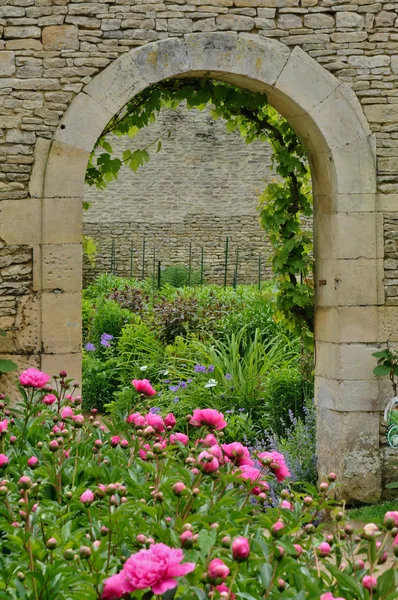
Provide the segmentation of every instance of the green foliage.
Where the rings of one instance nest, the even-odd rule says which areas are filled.
[[[95,306],[95,310],[91,322],[88,334],[89,340],[100,349],[101,345],[100,340],[103,333],[111,334],[115,339],[120,336],[124,326],[133,319],[132,313],[127,309],[122,308],[116,301],[106,299],[101,301]]]
[[[201,281],[201,276],[199,271],[190,270],[187,267],[179,265],[172,265],[174,266],[169,266],[161,272],[161,285],[169,285],[176,288],[180,288],[189,285],[198,285]]]
[[[119,383],[119,374],[120,366],[117,358],[110,358],[103,360],[88,352],[83,361],[82,383],[83,395],[83,406],[84,410],[89,411],[94,408],[103,411],[105,405],[109,400]]]
[[[390,380],[393,390],[394,396],[397,396],[398,382],[397,378],[398,376],[398,351],[389,347],[372,354],[377,360],[378,364],[373,370],[374,375],[381,377],[388,376]]]
[[[6,359],[0,359],[0,375],[3,373],[8,373],[17,370],[18,367],[17,364],[10,360]]]
[[[142,128],[154,121],[163,107],[176,108],[183,102],[190,108],[204,109],[209,104],[214,118],[224,120],[228,131],[239,131],[246,143],[258,140],[269,142],[272,148],[274,166],[283,181],[270,183],[260,198],[260,212],[262,225],[269,237],[273,250],[271,262],[276,284],[275,302],[278,317],[285,320],[291,330],[302,335],[305,343],[311,346],[313,338],[312,234],[303,228],[303,219],[312,218],[312,200],[306,151],[289,125],[268,103],[266,95],[234,87],[228,84],[204,78],[167,80],[148,88],[136,96],[109,122],[98,141],[90,158],[86,174],[87,183],[103,189],[109,181],[117,178],[124,163],[135,171],[149,160],[148,149],[156,144],[156,151],[160,150],[161,140],[154,140],[146,148],[124,151],[122,158],[112,158],[112,148],[108,141],[109,134],[133,136]]]
[[[91,237],[83,234],[82,239],[83,252],[87,257],[91,265],[94,269],[96,263],[97,246],[95,240]]]
[[[397,509],[397,505],[396,501],[392,502],[385,502],[381,503],[357,508],[353,508],[348,511],[348,515],[350,519],[354,521],[367,522],[372,522],[379,526],[382,525],[385,513],[389,511],[394,511]]]

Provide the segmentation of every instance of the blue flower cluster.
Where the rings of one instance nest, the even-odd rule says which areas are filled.
[[[106,347],[110,347],[111,345],[110,343],[114,338],[111,334],[103,333],[101,336],[100,342],[102,346]]]

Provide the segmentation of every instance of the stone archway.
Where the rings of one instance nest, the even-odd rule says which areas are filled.
[[[381,292],[378,283],[375,200],[376,182],[374,142],[359,103],[350,86],[343,84],[297,47],[292,50],[276,41],[243,34],[209,33],[167,39],[137,48],[119,58],[92,80],[73,100],[50,143],[43,141],[42,161],[37,162],[32,195],[40,208],[38,242],[40,259],[36,261],[36,281],[41,294],[41,367],[51,373],[65,367],[71,375],[79,374],[81,358],[81,218],[85,171],[89,154],[107,122],[133,96],[152,84],[167,78],[206,75],[248,89],[267,93],[270,103],[286,118],[309,149],[315,202],[316,306],[316,397],[318,416],[318,451],[320,472],[324,473],[332,469],[338,473],[346,497],[364,501],[378,498],[381,486],[379,435],[379,403],[378,384],[372,374],[372,346],[377,340],[377,306]]]

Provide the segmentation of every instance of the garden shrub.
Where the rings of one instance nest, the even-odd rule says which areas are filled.
[[[133,319],[133,314],[127,309],[120,307],[118,303],[111,300],[103,300],[96,305],[94,314],[89,331],[89,341],[93,343],[98,351],[103,350],[101,340],[103,334],[106,333],[114,338],[120,337],[123,327]]]
[[[201,283],[201,276],[200,271],[192,270],[189,273],[189,268],[181,265],[173,265],[168,267],[161,271],[161,286],[169,285],[175,288],[181,288],[190,285],[195,286]]]
[[[110,420],[103,426],[94,413],[86,419],[80,411],[80,400],[71,381],[63,371],[50,386],[50,376],[30,368],[19,376],[20,404],[11,407],[2,396],[0,406],[1,472],[0,491],[3,501],[0,511],[0,598],[10,600],[194,600],[278,600],[284,598],[299,600],[396,600],[398,570],[386,561],[398,555],[398,511],[386,513],[382,527],[370,523],[357,530],[346,520],[343,507],[334,499],[339,490],[334,472],[317,489],[310,485],[300,488],[289,482],[290,475],[282,453],[253,451],[237,443],[225,444],[223,433],[229,429],[223,414],[217,411],[196,409],[185,421],[185,431],[177,430],[173,415],[148,410],[157,393],[146,381],[134,381],[134,397],[129,418],[120,422]],[[284,486],[274,498],[267,488],[276,481]]]
[[[94,408],[103,411],[104,405],[108,402],[114,391],[119,386],[119,362],[117,358],[109,358],[105,360],[100,359],[90,353],[90,355],[86,356],[83,362],[82,379],[82,388],[84,395],[83,406],[84,410],[89,411]]]

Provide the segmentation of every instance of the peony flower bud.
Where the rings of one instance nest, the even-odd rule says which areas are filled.
[[[325,557],[329,555],[331,551],[331,547],[329,543],[325,542],[323,542],[317,546],[317,550],[319,554],[321,557]]]
[[[230,569],[227,566],[222,560],[218,559],[214,559],[209,563],[208,570],[208,576],[211,581],[214,582],[224,581],[230,573]]]
[[[235,561],[241,562],[246,561],[250,553],[250,549],[249,540],[244,537],[238,537],[233,540],[232,545],[232,554]]]
[[[377,525],[373,523],[369,523],[364,526],[363,531],[363,537],[368,540],[370,540],[374,538],[379,533],[379,529]]]
[[[377,587],[377,579],[374,577],[370,575],[365,575],[362,580],[362,584],[366,589],[371,590],[375,590]]]
[[[87,506],[89,506],[94,502],[95,498],[95,497],[92,491],[88,489],[80,496],[80,502],[81,502]]]
[[[91,556],[91,550],[89,547],[85,546],[81,546],[79,549],[80,558],[87,559]]]
[[[46,544],[46,547],[51,550],[54,550],[57,546],[57,541],[54,537],[50,537],[52,538],[49,538]]]
[[[172,486],[172,490],[176,496],[181,496],[184,491],[186,488],[185,484],[182,482],[177,482]]]
[[[18,479],[18,484],[20,485],[22,489],[26,490],[30,488],[32,484],[32,481],[30,477],[26,476],[21,476],[19,480]]]
[[[37,467],[39,464],[39,460],[34,456],[33,456],[29,458],[27,462],[28,466],[33,469]]]
[[[333,482],[336,481],[337,477],[337,476],[334,472],[330,472],[328,475],[328,480],[329,482]]]
[[[194,537],[192,532],[188,530],[187,531],[183,531],[183,533],[179,536],[181,543],[182,547],[188,549],[192,547],[194,542]]]
[[[398,511],[389,511],[385,513],[384,520],[384,525],[388,530],[392,530],[393,528],[398,526]]]
[[[280,521],[278,521],[272,525],[271,530],[270,530],[273,537],[278,538],[282,537],[282,536],[284,532],[284,524]]]

